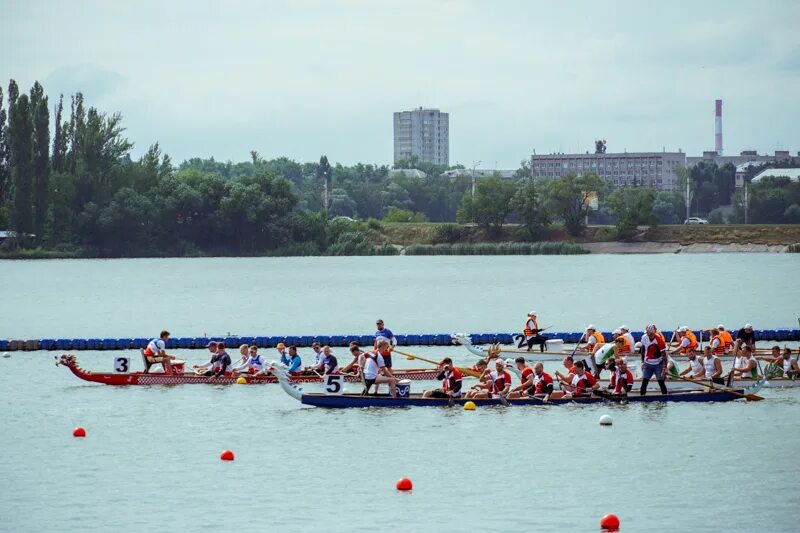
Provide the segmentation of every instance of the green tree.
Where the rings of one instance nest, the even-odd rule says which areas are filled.
[[[579,176],[573,173],[567,174],[545,183],[544,192],[545,204],[551,218],[563,220],[569,234],[575,236],[582,234],[585,227],[585,220],[589,211],[591,198],[596,195],[600,197],[607,186],[605,181],[594,173],[590,172]]]
[[[656,193],[655,199],[653,205],[653,213],[658,219],[660,224],[676,224],[680,223],[685,212],[684,200],[684,196],[676,192],[661,191]]]
[[[511,201],[516,191],[516,186],[511,182],[495,177],[491,177],[478,181],[474,199],[470,192],[465,193],[456,219],[461,223],[473,222],[489,228],[498,229],[504,225],[509,214],[512,210]]]
[[[607,197],[606,204],[608,210],[617,220],[616,225],[617,237],[624,239],[629,239],[635,235],[637,226],[655,224],[658,220],[653,211],[653,205],[656,197],[654,189],[643,187],[636,188],[617,188]]]
[[[317,170],[317,180],[324,192],[323,199],[323,208],[327,211],[329,207],[329,196],[332,185],[332,171],[327,156],[322,155]]]
[[[339,216],[356,217],[356,203],[347,193],[346,189],[336,188],[331,191],[329,212],[330,216]]]
[[[36,81],[30,92],[30,98],[32,117],[32,161],[34,181],[34,231],[40,240],[44,238],[48,209],[48,199],[50,168],[50,120],[48,98],[44,93],[42,86]]]
[[[420,223],[428,221],[427,217],[422,213],[415,212],[408,210],[392,207],[387,212],[383,219],[383,222],[392,223]]]
[[[542,197],[540,193],[542,186],[529,179],[525,179],[521,183],[511,201],[511,209],[518,214],[520,223],[524,229],[527,240],[538,240],[545,236],[550,222],[548,214],[543,203]]]
[[[7,114],[3,104],[4,97],[2,88],[0,86],[0,225],[5,226],[6,222],[4,219],[4,205],[6,198],[6,192],[8,187],[9,173],[9,168],[7,138],[6,123]]]
[[[11,110],[8,130],[10,151],[11,172],[13,187],[12,216],[11,220],[13,229],[20,233],[31,233],[33,229],[33,199],[32,195],[33,169],[32,165],[33,147],[32,139],[33,131],[30,101],[27,95],[23,94],[17,97]]]
[[[56,113],[53,134],[53,144],[51,161],[52,163],[52,170],[55,172],[61,172],[63,169],[63,164],[66,151],[66,137],[64,134],[64,125],[62,125],[63,105],[63,93],[59,98],[56,108]]]

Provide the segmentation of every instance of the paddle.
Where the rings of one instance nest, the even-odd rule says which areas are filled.
[[[432,364],[438,367],[440,363],[436,361],[422,357],[412,354],[400,351],[395,348],[394,352],[404,356],[408,359],[411,360],[415,359]],[[471,369],[461,367],[457,367],[459,371],[463,374],[473,377],[478,378],[481,374]]]
[[[708,383],[701,381],[683,377],[681,376],[674,376],[675,378],[680,380],[694,383],[702,386],[707,387],[713,390],[721,391],[730,393],[740,397],[743,397],[750,401],[759,401],[764,400],[764,398],[755,394],[744,394],[729,388],[721,386],[716,386],[711,382]]]

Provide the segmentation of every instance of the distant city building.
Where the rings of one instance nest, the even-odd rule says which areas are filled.
[[[756,183],[767,177],[787,177],[794,182],[800,182],[800,168],[774,168],[770,169],[764,170],[755,176],[751,181],[752,183]]]
[[[429,109],[421,107],[410,111],[395,112],[393,115],[394,119],[394,162],[396,163],[402,160],[407,160],[415,156],[422,162],[449,166],[449,115],[437,109]]]
[[[776,150],[773,155],[760,155],[754,150],[741,151],[739,155],[721,155],[714,151],[705,151],[702,156],[686,157],[687,167],[691,167],[703,161],[715,163],[720,166],[730,163],[736,166],[748,163],[773,163],[779,161],[800,159],[800,151],[797,152],[797,156],[792,156],[788,150]]]
[[[428,177],[426,173],[420,170],[416,169],[390,169],[387,175],[391,178],[400,176],[421,179]]]
[[[676,167],[686,165],[686,154],[679,152],[605,153],[531,155],[531,166],[535,177],[544,178],[556,178],[569,173],[581,174],[589,172],[593,172],[608,181],[616,187],[644,186],[663,191],[671,191],[678,187]]]
[[[474,176],[477,178],[483,178],[496,176],[505,179],[512,179],[517,170],[513,169],[476,169],[474,171]],[[473,169],[469,169],[453,169],[445,171],[442,175],[452,178],[457,177],[473,177]]]

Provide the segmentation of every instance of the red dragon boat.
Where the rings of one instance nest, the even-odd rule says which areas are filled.
[[[238,378],[243,377],[250,384],[259,384],[278,383],[277,378],[272,374],[252,375],[244,374],[214,378],[196,374],[183,372],[183,365],[173,365],[174,374],[131,372],[93,372],[79,367],[76,356],[69,354],[64,354],[56,358],[56,366],[65,366],[76,376],[82,380],[116,386],[141,385],[211,384],[218,385],[230,385],[235,384]],[[398,379],[405,379],[414,381],[435,380],[439,369],[431,369],[398,369],[393,372]],[[291,381],[297,383],[323,383],[323,377],[316,375],[291,376]],[[356,382],[361,381],[357,375],[343,374],[344,382]]]

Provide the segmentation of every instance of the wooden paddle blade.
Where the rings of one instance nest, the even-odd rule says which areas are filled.
[[[746,394],[745,397],[748,401],[761,401],[766,399],[762,397],[755,394]]]

